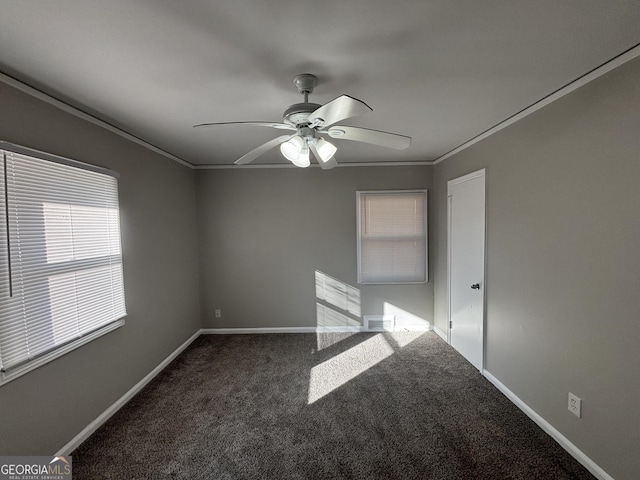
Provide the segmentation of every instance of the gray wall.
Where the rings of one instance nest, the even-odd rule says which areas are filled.
[[[384,286],[358,285],[356,259],[356,190],[429,188],[432,182],[432,167],[339,167],[326,172],[318,168],[293,169],[199,170],[196,175],[201,269],[201,291],[204,327],[316,327],[315,270],[322,272],[361,290],[361,314],[382,314],[385,301],[432,323],[433,307],[432,284]],[[214,309],[222,309],[222,319],[214,318]]]
[[[635,405],[640,397],[640,254],[640,60],[636,59],[436,166],[434,185],[435,220],[434,257],[436,326],[446,328],[446,181],[481,168],[487,168],[487,241],[486,369],[617,480],[637,479],[640,475],[640,415]],[[583,419],[579,419],[567,412],[567,395],[569,390],[583,399]]]
[[[194,172],[133,143],[0,83],[0,139],[112,169],[120,173],[119,185],[126,303],[128,312],[125,326],[100,338],[1,387],[0,392],[0,455],[53,454],[110,406],[200,328],[195,213]]]
[[[481,168],[487,168],[488,241],[486,343],[486,369],[618,480],[636,478],[640,468],[640,416],[634,406],[640,392],[639,256],[637,251],[640,235],[640,60],[634,60],[435,167],[305,169],[190,170],[6,86],[0,84],[0,139],[111,168],[119,172],[127,306],[129,313],[126,326],[0,388],[0,454],[52,454],[158,364],[200,327],[233,327],[316,326],[315,270],[319,270],[361,290],[363,314],[380,312],[385,301],[446,328],[446,181]],[[430,192],[430,284],[411,286],[361,286],[356,283],[355,190],[426,188]],[[583,419],[577,419],[566,410],[569,390],[583,398]],[[201,292],[202,324],[198,307],[198,288]],[[215,308],[222,309],[222,318],[214,319]]]

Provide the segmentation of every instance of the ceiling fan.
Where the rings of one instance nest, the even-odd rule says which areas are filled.
[[[259,121],[206,123],[195,125],[194,128],[236,125],[261,126],[292,131],[296,133],[279,136],[259,146],[235,161],[237,165],[248,164],[263,154],[279,145],[282,155],[298,167],[308,167],[310,163],[309,151],[323,169],[329,169],[338,165],[334,156],[338,148],[321,136],[326,135],[332,138],[357,141],[400,150],[407,148],[411,143],[411,137],[359,127],[336,125],[334,124],[351,117],[372,111],[370,107],[363,102],[347,95],[343,95],[323,105],[308,102],[308,97],[319,81],[315,75],[305,73],[294,76],[293,82],[300,94],[304,95],[304,102],[291,105],[283,112],[283,123]]]

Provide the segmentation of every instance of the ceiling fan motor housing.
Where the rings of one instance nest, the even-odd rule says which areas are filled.
[[[321,105],[314,103],[305,102],[303,103],[298,103],[290,106],[284,111],[283,116],[284,122],[292,125],[297,127],[298,126],[305,124],[307,119],[311,113],[321,107]]]

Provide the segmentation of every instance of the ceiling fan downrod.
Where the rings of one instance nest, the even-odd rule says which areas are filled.
[[[299,74],[294,77],[293,82],[299,93],[303,95],[304,101],[290,106],[286,109],[283,115],[283,119],[285,122],[297,127],[304,125],[309,114],[321,106],[321,105],[313,103],[309,103],[308,99],[310,92],[311,94],[318,83],[318,78],[312,74],[305,73],[303,74]]]

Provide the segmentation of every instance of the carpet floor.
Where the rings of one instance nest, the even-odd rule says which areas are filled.
[[[434,333],[401,333],[221,335],[202,335],[145,388],[72,453],[74,479],[90,480],[195,479],[488,479],[593,479],[594,477]]]

